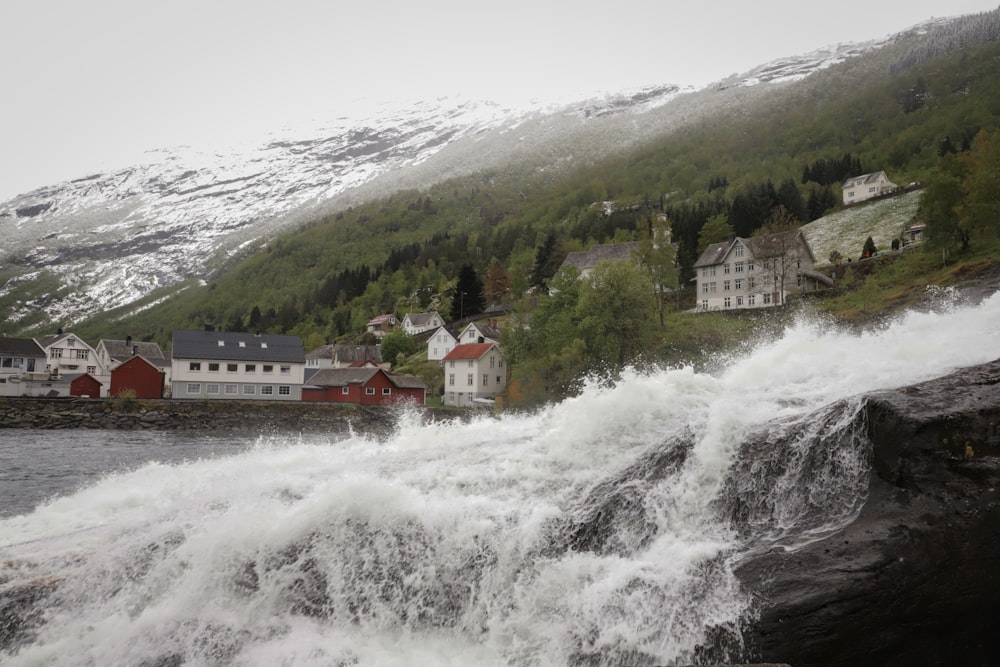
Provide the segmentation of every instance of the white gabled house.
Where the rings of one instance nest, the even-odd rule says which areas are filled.
[[[459,334],[457,337],[458,344],[465,344],[491,342],[497,344],[500,342],[500,334],[499,330],[492,326],[483,322],[470,322]]]
[[[891,182],[884,171],[879,171],[848,178],[842,185],[842,196],[844,205],[853,204],[877,197],[897,189],[897,185]]]
[[[831,278],[814,271],[815,257],[801,229],[747,238],[735,237],[728,241],[709,245],[694,265],[697,284],[697,301],[699,310],[714,310],[736,308],[756,308],[782,305],[789,294],[815,289],[819,284],[832,285]]]
[[[441,326],[431,334],[427,341],[427,357],[428,361],[442,361],[446,355],[454,349],[458,344],[458,337],[454,334],[445,326]]]
[[[401,325],[404,332],[411,336],[433,330],[444,325],[444,321],[436,311],[416,313],[407,313],[403,319]]]
[[[99,357],[95,349],[73,333],[60,333],[35,339],[39,346],[46,352],[46,369],[52,376],[74,376],[82,374],[88,374],[102,383],[102,396],[105,396],[110,383],[110,368],[106,367]]]
[[[176,399],[194,398],[205,399],[282,400],[301,401],[305,367],[305,356],[300,337],[291,335],[261,334],[190,330],[174,330],[173,335],[172,364],[172,397]]]
[[[443,404],[455,406],[470,406],[490,404],[496,396],[505,389],[507,381],[507,371],[501,349],[496,343],[487,342],[483,343],[459,344],[443,358],[443,363],[445,379]]]

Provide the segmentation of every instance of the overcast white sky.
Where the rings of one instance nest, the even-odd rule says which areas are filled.
[[[41,186],[138,162],[144,150],[216,140],[351,113],[364,99],[427,99],[453,93],[509,101],[587,94],[662,83],[705,84],[783,56],[799,54],[834,43],[880,38],[932,18],[996,9],[996,0],[889,0],[865,4],[863,11],[840,12],[843,3],[816,4],[800,0],[760,0],[750,3],[559,0],[508,0],[486,4],[468,0],[174,0],[153,3],[140,0],[26,0],[2,2],[0,49],[0,201]]]

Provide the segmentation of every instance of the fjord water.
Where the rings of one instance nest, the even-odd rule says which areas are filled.
[[[0,518],[0,594],[34,589],[38,601],[17,608],[25,622],[0,655],[6,665],[322,665],[521,666],[690,664],[716,628],[734,629],[748,611],[749,595],[731,573],[742,554],[763,544],[791,548],[849,521],[863,501],[866,476],[864,430],[858,428],[859,396],[874,390],[907,385],[1000,357],[1000,294],[979,303],[908,314],[878,330],[854,335],[805,319],[774,339],[720,362],[713,373],[681,368],[627,376],[611,387],[590,386],[579,396],[533,414],[425,424],[414,414],[404,414],[392,437],[303,438],[293,435],[232,442],[206,457],[132,463],[22,514]],[[777,479],[754,474],[754,463],[739,460],[740,444],[749,438],[765,439],[776,457],[801,461],[820,451],[822,463],[788,467]],[[113,439],[122,434],[75,432],[75,438]]]

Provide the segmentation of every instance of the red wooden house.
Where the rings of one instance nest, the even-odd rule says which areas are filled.
[[[302,400],[361,404],[362,405],[390,405],[402,403],[413,403],[420,406],[425,405],[426,384],[420,377],[393,375],[380,368],[359,368],[323,369],[314,374],[302,390]]]
[[[87,372],[82,374],[70,375],[62,376],[69,381],[69,392],[71,396],[97,398],[101,396],[101,389],[102,383]]]
[[[134,398],[162,398],[165,381],[165,374],[156,366],[140,355],[134,355],[111,371],[109,397],[119,397],[125,393],[134,392]]]

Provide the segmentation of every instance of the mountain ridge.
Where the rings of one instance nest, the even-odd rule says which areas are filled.
[[[7,239],[0,302],[11,303],[7,326],[16,329],[54,324],[69,326],[94,313],[139,304],[150,295],[208,279],[222,267],[297,225],[386,193],[405,188],[421,188],[454,176],[520,161],[535,160],[539,169],[555,170],[580,164],[699,120],[706,109],[745,103],[746,95],[759,96],[769,83],[780,86],[857,55],[881,48],[886,41],[838,45],[768,64],[699,91],[666,85],[595,97],[575,103],[518,110],[489,103],[436,101],[407,112],[394,112],[317,136],[273,136],[256,149],[230,155],[164,151],[162,160],[40,188],[0,204],[0,229]],[[32,290],[32,283],[48,286]]]

